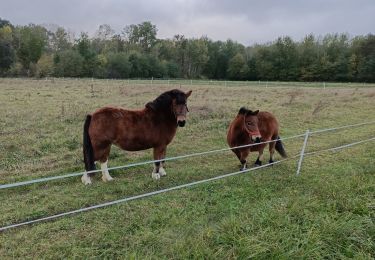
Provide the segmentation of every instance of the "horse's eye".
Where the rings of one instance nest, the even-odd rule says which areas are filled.
[[[251,122],[247,122],[247,125],[251,126],[253,124]]]

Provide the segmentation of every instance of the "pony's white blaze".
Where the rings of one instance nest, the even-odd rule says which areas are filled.
[[[106,162],[102,163],[101,164],[102,176],[102,180],[105,182],[112,181],[113,179],[110,175],[109,173],[107,163],[108,165],[108,159]]]
[[[81,180],[84,185],[88,185],[91,184],[91,178],[89,177],[87,173],[85,173],[81,178]]]

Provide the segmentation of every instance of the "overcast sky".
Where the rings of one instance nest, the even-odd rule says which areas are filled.
[[[101,24],[108,24],[119,33],[125,25],[150,21],[158,27],[158,38],[171,38],[176,34],[182,34],[188,37],[198,37],[205,35],[214,40],[225,40],[230,38],[246,45],[271,41],[280,36],[288,35],[299,41],[307,34],[323,35],[327,33],[342,32],[352,35],[362,35],[375,32],[375,0],[168,0],[136,0],[132,1],[124,0],[65,0],[61,1],[45,0],[0,0],[0,18],[9,20],[12,24],[25,25],[29,23],[42,24],[55,24],[60,25],[78,34],[83,30],[92,36]]]

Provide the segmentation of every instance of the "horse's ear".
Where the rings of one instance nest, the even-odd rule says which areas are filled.
[[[185,92],[186,98],[187,98],[191,95],[192,91],[191,89],[190,92],[189,90],[186,94]]]
[[[257,111],[252,112],[252,115],[257,115],[259,112],[259,110],[255,110]]]

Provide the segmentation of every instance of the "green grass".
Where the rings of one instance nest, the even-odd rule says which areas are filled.
[[[373,141],[333,153],[325,153],[305,158],[300,177],[295,176],[297,160],[291,160],[261,170],[147,198],[26,227],[19,228],[0,233],[0,259],[19,258],[129,258],[133,259],[180,258],[207,258],[211,259],[236,258],[350,258],[371,259],[375,257],[375,149]],[[0,79],[0,184],[83,170],[81,146],[82,127],[85,115],[104,105],[115,105],[133,109],[139,108],[162,92],[180,85],[136,84],[121,81]],[[318,129],[375,120],[374,88],[353,88],[347,85],[322,89],[314,88],[276,87],[205,85],[182,85],[183,90],[193,89],[193,93],[188,103],[190,111],[186,127],[179,129],[167,152],[168,157],[226,147],[226,129],[242,105],[275,113],[280,122],[282,137],[303,133],[308,129]],[[168,176],[158,181],[151,180],[152,165],[113,171],[114,183],[102,183],[98,173],[92,186],[83,186],[78,177],[0,191],[0,226],[38,218],[126,197],[237,171],[240,165],[233,153],[229,151],[211,155],[168,162],[167,170]],[[307,150],[312,151],[341,145],[373,137],[375,132],[375,124],[310,137]],[[113,147],[108,166],[114,166],[151,159],[151,151],[125,152]],[[285,141],[287,152],[292,156],[300,151],[303,138]],[[252,154],[249,161],[255,161],[256,155]]]

